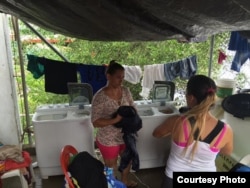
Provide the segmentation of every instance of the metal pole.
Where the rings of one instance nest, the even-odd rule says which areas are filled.
[[[39,33],[29,24],[26,22],[22,20],[22,22],[36,34],[39,38],[49,46],[52,50],[66,62],[69,62],[67,58],[66,58],[53,46]]]
[[[19,29],[18,22],[17,18],[13,18],[13,23],[16,30],[16,33],[15,33],[18,46],[19,59],[20,63],[21,73],[22,82],[23,94],[25,110],[26,123],[26,127],[23,131],[28,133],[28,136],[29,144],[32,144],[32,141],[30,127],[30,121],[29,110],[28,101],[27,92],[26,83],[25,74],[24,65],[21,41],[20,38],[20,33]]]
[[[208,76],[211,77],[212,66],[213,56],[214,41],[214,35],[211,36],[210,47],[210,56],[209,61],[208,72]]]

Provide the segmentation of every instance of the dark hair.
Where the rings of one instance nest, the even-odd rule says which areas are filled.
[[[187,145],[190,145],[194,138],[194,140],[199,140],[204,129],[206,124],[205,119],[206,121],[206,115],[207,113],[211,108],[214,104],[216,99],[216,85],[214,81],[210,78],[204,75],[195,75],[190,78],[187,84],[187,95],[193,95],[196,99],[198,104],[194,106],[185,113],[187,119],[193,118],[195,121],[193,125],[192,123],[191,130],[190,135],[192,135],[188,138]],[[194,146],[192,147],[191,158],[192,160],[196,151],[198,142],[195,142]],[[198,135],[195,139],[194,136],[198,131]],[[187,146],[184,150],[184,153],[188,152],[187,151]]]
[[[196,99],[198,104],[199,104],[204,100],[210,95],[215,95],[216,91],[216,85],[214,81],[210,78],[204,75],[195,75],[190,78],[187,84],[187,93],[188,95],[192,94]]]
[[[108,66],[107,65],[106,74],[114,75],[113,74],[118,70],[123,70],[124,71],[125,70],[123,66],[120,64],[115,61],[117,60],[111,60]]]

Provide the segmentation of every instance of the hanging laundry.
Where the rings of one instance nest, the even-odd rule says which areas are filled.
[[[231,66],[231,70],[233,70],[239,73],[242,66],[250,57],[250,43],[249,43],[247,38],[241,36],[239,32],[237,31],[232,31],[231,34],[229,42],[228,49],[231,50],[236,51],[235,55],[234,56]]]
[[[68,90],[67,83],[70,82],[77,82],[77,75],[76,64],[72,63],[57,61],[56,60],[44,59],[45,77],[45,91],[57,94],[68,94]]]
[[[141,83],[142,87],[142,91],[140,93],[141,96],[146,99],[148,98],[150,91],[153,87],[154,82],[155,80],[162,81],[166,81],[166,77],[164,75],[164,64],[155,64],[151,65],[144,65],[144,69],[143,76]]]
[[[164,74],[166,78],[167,81],[171,81],[178,77],[180,72],[180,65],[178,61],[176,62],[168,63],[164,64]]]
[[[218,64],[222,64],[223,62],[227,57],[227,55],[220,50],[219,49],[218,63]]]
[[[136,84],[140,82],[142,75],[142,71],[140,66],[133,66],[123,65],[123,66],[125,69],[125,75],[124,80],[125,80],[133,84]]]
[[[164,76],[165,76],[167,81],[171,81],[178,77],[178,76],[182,79],[188,79],[192,76],[196,74],[197,70],[197,59],[196,55],[194,55],[189,57],[175,62],[169,63],[164,64]]]
[[[28,63],[27,68],[27,70],[31,72],[33,76],[33,78],[37,79],[44,75],[44,67],[43,63],[44,59],[43,57],[34,56],[34,55],[27,54]]]
[[[186,80],[195,75],[197,71],[197,58],[195,55],[184,59],[179,62],[180,64],[180,78],[182,79],[186,79]]]
[[[192,56],[187,58],[180,61],[180,78],[184,80],[188,80],[190,77],[195,75],[197,71],[197,59],[196,55],[194,55]]]
[[[233,70],[237,72],[240,72],[240,70],[243,64],[249,59],[250,59],[250,51],[236,51],[236,52],[233,59],[231,66],[231,70]]]
[[[228,50],[235,51],[249,51],[250,49],[250,43],[249,43],[247,38],[241,36],[239,32],[237,31],[232,31],[230,37],[229,41]]]
[[[106,66],[102,65],[91,65],[81,64],[77,64],[77,70],[80,74],[80,78],[82,83],[87,83],[91,85],[93,89],[93,95],[101,88],[105,86],[107,82],[106,75],[105,76]]]

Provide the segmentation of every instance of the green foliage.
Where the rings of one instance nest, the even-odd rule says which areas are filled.
[[[104,64],[108,64],[110,60],[114,59],[124,65],[140,65],[142,69],[144,65],[174,62],[188,57],[194,55],[196,55],[198,59],[198,74],[208,75],[210,54],[210,37],[207,41],[199,43],[181,43],[175,40],[170,40],[159,42],[94,42],[71,38],[50,32],[36,26],[32,26],[47,39],[58,39],[57,43],[53,45],[63,56],[67,58],[69,62],[77,63],[101,65]],[[23,57],[25,61],[25,75],[27,88],[30,113],[34,113],[37,106],[42,104],[61,103],[68,103],[68,95],[59,95],[51,93],[46,93],[44,89],[44,76],[38,79],[34,79],[31,73],[27,69],[27,59],[26,54],[30,54],[55,60],[63,61],[59,56],[44,43],[32,43],[27,39],[39,38],[21,22],[19,22],[21,36],[24,42],[22,43]],[[216,35],[213,50],[212,73],[214,77],[220,68],[217,62],[219,49],[225,49],[228,43],[229,33],[225,33]],[[22,104],[22,87],[20,75],[20,66],[18,60],[16,40],[12,44],[16,70],[18,87],[19,88],[20,104]],[[141,90],[141,84],[134,85],[130,83],[126,82],[124,84],[129,87],[135,100],[140,100],[141,98],[139,94]],[[177,89],[184,89],[187,80],[181,80],[178,78],[174,80]],[[67,39],[71,39],[70,43],[64,44]],[[24,105],[20,105],[21,110]]]

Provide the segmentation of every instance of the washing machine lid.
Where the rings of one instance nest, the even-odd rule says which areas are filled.
[[[175,86],[174,82],[168,81],[155,81],[153,87],[152,95],[153,95],[152,101],[155,102],[164,102],[173,101],[174,97],[175,90]]]
[[[250,117],[250,94],[244,93],[239,93],[241,94],[237,94],[229,96],[223,99],[222,104],[223,109],[227,112],[231,114],[236,117],[244,119],[246,117]]]
[[[70,106],[79,106],[91,104],[92,99],[93,95],[93,89],[91,85],[87,83],[68,83],[68,87],[69,103]]]

